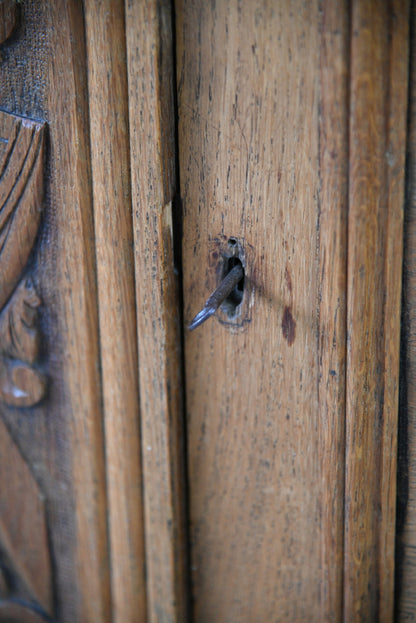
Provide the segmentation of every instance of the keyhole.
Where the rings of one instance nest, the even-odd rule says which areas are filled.
[[[228,317],[232,317],[236,315],[237,309],[243,300],[244,290],[244,268],[241,261],[238,257],[234,256],[226,259],[225,263],[223,276],[225,277],[234,267],[238,265],[242,267],[243,271],[243,276],[242,278],[230,294],[225,300],[222,306],[223,310],[227,313]]]

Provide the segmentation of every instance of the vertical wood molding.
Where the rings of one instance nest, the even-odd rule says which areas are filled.
[[[186,549],[184,526],[184,497],[181,356],[178,307],[177,280],[173,263],[172,202],[175,191],[175,155],[172,24],[171,19],[171,3],[165,0],[126,1],[126,32],[127,40],[132,192],[133,204],[139,361],[145,520],[148,623],[181,623],[187,621],[187,600],[185,591]]]
[[[106,514],[107,510],[103,422],[99,360],[98,315],[89,138],[88,107],[88,92],[83,12],[81,3],[76,0],[61,1],[48,3],[48,17],[54,26],[50,31],[47,84],[47,108],[49,112],[52,203],[57,207],[53,214],[56,231],[56,263],[54,275],[58,302],[59,339],[63,345],[63,385],[65,393],[65,414],[69,421],[69,442],[71,446],[73,492],[76,522],[75,549],[74,555],[76,568],[76,595],[62,597],[67,612],[71,609],[76,623],[108,623],[111,619],[110,585]]]
[[[396,577],[396,620],[400,623],[416,619],[416,37],[416,4],[412,2],[410,25],[410,43],[409,104],[407,148],[407,181],[404,223],[404,247],[403,280],[401,387],[398,460],[398,515],[396,561],[398,567]]]
[[[348,196],[348,144],[349,16],[348,2],[336,2],[328,0],[322,4],[322,14],[319,75],[320,88],[319,142],[320,207],[318,252],[319,270],[318,316],[319,320],[318,347],[318,397],[321,413],[319,421],[321,468],[320,480],[322,487],[321,503],[322,527],[321,559],[323,572],[321,578],[320,595],[321,603],[326,605],[322,608],[322,620],[334,622],[342,619],[343,587],[344,522],[345,442],[346,326],[347,240]]]
[[[351,41],[350,156],[348,241],[347,366],[346,455],[345,562],[345,594],[344,613],[345,621],[373,621],[388,622],[392,620],[393,608],[396,473],[397,397],[398,390],[404,165],[406,124],[407,78],[408,2],[399,0],[389,4],[378,0],[363,2],[358,0],[352,6]]]
[[[143,514],[139,410],[138,367],[134,273],[133,230],[130,183],[128,102],[124,2],[85,0],[86,29],[94,216],[97,265],[100,338],[105,438],[111,571],[113,623],[133,623],[146,620],[144,569]],[[140,167],[140,161],[134,161],[134,166]]]

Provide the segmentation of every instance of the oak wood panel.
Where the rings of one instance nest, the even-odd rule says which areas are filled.
[[[85,5],[92,171],[96,253],[97,259],[101,362],[105,429],[105,443],[111,566],[112,602],[112,619],[114,623],[144,621],[146,616],[144,572],[144,555],[138,377],[132,217],[130,183],[128,101],[124,13],[124,2],[86,0]]]
[[[70,434],[73,488],[76,523],[76,537],[75,554],[79,595],[75,598],[77,611],[73,620],[102,622],[111,620],[109,568],[107,537],[104,443],[101,402],[101,382],[99,370],[98,311],[97,299],[89,139],[89,123],[83,10],[80,2],[48,3],[51,23],[47,94],[48,120],[50,125],[51,197],[55,207],[53,222],[56,239],[55,256],[56,266],[50,283],[59,293],[58,318],[61,347],[64,354],[63,376]]]
[[[402,314],[402,345],[399,436],[398,463],[398,515],[396,592],[397,596],[396,611],[397,622],[416,620],[416,342],[415,338],[416,334],[416,43],[415,39],[416,25],[416,6],[412,3],[410,33],[409,112],[408,116],[406,200],[404,218],[404,248]]]
[[[348,335],[347,376],[346,445],[345,584],[344,621],[392,621],[393,611],[397,427],[403,203],[408,61],[407,49],[408,29],[408,3],[397,1],[390,5],[376,1],[354,2],[352,10],[351,37],[350,173],[349,182],[347,331]]]
[[[186,337],[186,374],[192,582],[195,621],[335,621],[341,619],[342,585],[343,448],[345,377],[345,283],[347,188],[347,6],[331,3],[220,2],[215,5],[184,0],[177,3],[179,142],[184,222],[183,252],[185,320],[190,321],[219,280],[235,237],[245,271],[244,298],[239,311],[231,318],[224,312]]]
[[[39,405],[24,409],[0,405],[1,416],[9,434],[37,484],[44,499],[46,530],[45,557],[50,556],[52,575],[52,616],[61,622],[103,622],[111,619],[107,537],[104,444],[102,423],[95,257],[89,141],[88,99],[83,10],[80,2],[45,2],[40,3],[22,2],[19,7],[19,18],[12,36],[3,44],[0,71],[0,107],[7,112],[34,118],[47,124],[45,158],[45,191],[39,237],[23,276],[30,275],[42,303],[38,309],[41,329],[40,364],[48,378],[47,393]],[[27,612],[12,613],[19,621],[40,620],[41,616],[26,608]],[[0,565],[14,576],[16,570],[14,562],[1,558]],[[2,615],[7,619],[13,615],[2,607]]]
[[[181,349],[180,345],[178,285],[173,258],[172,204],[176,187],[175,158],[172,23],[170,1],[149,0],[144,2],[126,1],[126,30],[129,98],[132,194],[133,205],[140,391],[145,520],[148,622],[181,622],[187,621],[186,570],[186,546],[184,524],[184,496]]]

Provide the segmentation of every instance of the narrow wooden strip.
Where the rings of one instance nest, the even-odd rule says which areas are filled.
[[[148,619],[150,623],[167,622],[186,622],[185,567],[185,546],[183,508],[184,492],[182,454],[181,354],[179,335],[177,286],[172,253],[172,203],[175,187],[175,162],[173,88],[173,62],[171,6],[169,1],[147,0],[143,2],[126,2],[126,11],[133,210],[134,216],[137,316],[140,370],[140,394],[142,433],[146,546],[146,570],[148,597]]]
[[[95,254],[90,167],[86,56],[82,5],[76,0],[64,1],[49,1],[47,14],[51,24],[59,24],[59,28],[52,28],[50,34],[50,53],[48,57],[48,74],[47,108],[49,112],[50,142],[52,224],[54,228],[54,250],[49,256],[50,273],[54,277],[57,323],[56,333],[61,344],[63,408],[65,420],[68,424],[72,463],[72,477],[75,515],[75,594],[61,596],[61,604],[77,623],[108,623],[111,619],[109,568],[107,537],[105,469],[100,377]],[[57,411],[48,414],[49,419],[60,418],[61,414]]]
[[[349,11],[348,2],[336,2],[328,0],[322,4],[322,16],[319,76],[320,82],[319,146],[320,204],[319,231],[319,333],[318,340],[320,427],[321,483],[322,487],[321,506],[322,539],[321,544],[322,567],[325,571],[321,577],[320,595],[323,608],[323,621],[342,621],[343,581],[345,445],[345,406],[347,241],[348,189],[348,123]]]
[[[123,0],[85,0],[85,6],[93,193],[98,283],[100,339],[104,410],[111,573],[113,623],[133,623],[146,620],[144,572],[144,555],[141,462],[139,413],[138,370],[132,222],[130,185],[127,77]]]
[[[404,221],[404,253],[402,330],[401,407],[399,429],[398,496],[398,547],[396,553],[396,559],[398,567],[396,577],[397,606],[396,619],[399,623],[416,620],[416,38],[416,6],[413,2],[410,22],[411,42],[409,98],[409,114],[406,203]]]
[[[380,0],[362,2],[353,2],[351,32],[351,93],[348,249],[348,340],[346,458],[345,561],[345,621],[391,621],[393,612],[393,593],[397,404],[400,318],[400,288],[402,245],[402,221],[407,85],[407,63],[408,11],[407,2],[398,0],[390,6]]]

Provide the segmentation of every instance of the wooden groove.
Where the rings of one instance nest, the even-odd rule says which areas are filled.
[[[324,571],[321,578],[320,593],[323,620],[333,622],[342,620],[343,588],[345,451],[346,351],[347,224],[348,214],[348,137],[349,25],[348,3],[329,0],[322,4],[320,62],[319,68],[320,90],[319,140],[320,207],[318,256],[319,264],[319,305],[318,363],[319,369],[318,393],[321,412],[319,428],[320,440],[322,494],[321,498],[322,526],[321,564]]]
[[[398,450],[398,472],[397,479],[398,489],[397,502],[396,587],[395,620],[399,623],[414,620],[416,616],[416,342],[415,338],[416,332],[416,37],[416,5],[414,0],[411,4],[410,36],[409,107],[408,122],[406,176],[406,196],[404,222],[403,292],[402,301],[402,348],[400,390],[400,412]]]
[[[54,265],[49,267],[55,290],[57,325],[56,333],[62,346],[62,402],[71,450],[71,460],[75,532],[74,537],[74,592],[60,597],[65,619],[80,623],[110,623],[111,617],[110,584],[106,513],[107,509],[103,426],[101,402],[101,380],[99,370],[99,350],[96,275],[90,160],[85,37],[82,6],[77,0],[48,2],[47,14],[51,24],[59,24],[59,28],[50,28],[50,44],[52,52],[48,57],[47,98],[48,121],[50,125],[51,199],[53,208],[54,238]],[[52,415],[59,418],[59,412]]]
[[[345,592],[344,621],[392,621],[393,611],[394,547],[395,522],[397,407],[400,318],[400,291],[407,86],[408,3],[399,1],[389,4],[377,0],[364,2],[358,0],[352,4],[351,43],[349,214],[348,225],[347,368],[345,554]]]
[[[134,282],[133,229],[131,206],[126,52],[125,43],[124,0],[85,0],[88,80],[95,235],[96,246],[101,360],[105,439],[113,623],[133,623],[145,620],[146,614],[144,571],[144,548],[139,406],[138,367]]]
[[[181,358],[178,286],[173,262],[172,202],[175,192],[175,137],[171,3],[166,0],[147,0],[143,2],[126,2],[126,28],[128,71],[132,193],[133,207],[140,390],[145,520],[148,623],[182,623],[187,621],[187,597],[185,589],[186,565],[186,550],[184,516],[184,497]]]

